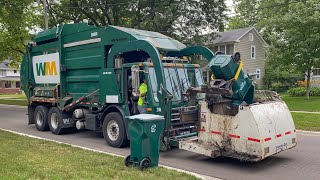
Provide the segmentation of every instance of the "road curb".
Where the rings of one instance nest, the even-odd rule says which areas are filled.
[[[87,150],[94,152],[105,154],[118,157],[125,158],[125,156],[120,155],[103,151],[93,149],[82,146],[80,146],[63,142],[50,139],[44,138],[37,136],[32,135],[18,132],[6,129],[0,128],[0,130],[1,130],[19,135],[28,137],[36,139],[45,140],[45,141],[54,142],[60,144],[68,145],[73,147],[82,149]],[[195,176],[197,178],[208,180],[218,180],[220,179],[216,178],[199,174],[197,173],[186,171],[185,170],[172,167],[164,165],[159,164],[159,166],[164,168],[173,170]],[[13,105],[11,106],[16,106],[14,105]]]

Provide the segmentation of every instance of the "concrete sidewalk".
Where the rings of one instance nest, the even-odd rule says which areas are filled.
[[[316,112],[304,111],[289,111],[291,112],[298,113],[302,113],[315,114],[319,114],[320,116],[320,112]]]

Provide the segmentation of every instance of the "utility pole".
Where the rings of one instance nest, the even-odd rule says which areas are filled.
[[[45,24],[45,29],[48,30],[48,21],[47,6],[47,1],[46,0],[42,0],[43,4],[43,9]]]

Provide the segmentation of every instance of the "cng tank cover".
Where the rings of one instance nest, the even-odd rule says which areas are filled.
[[[137,115],[130,116],[127,118],[131,119],[135,119],[148,120],[155,120],[164,119],[164,117],[159,115],[151,114],[139,114]]]

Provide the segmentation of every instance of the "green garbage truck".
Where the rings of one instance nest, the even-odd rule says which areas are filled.
[[[209,60],[215,56],[207,47],[197,46],[188,47],[181,42],[159,33],[115,26],[98,27],[82,23],[78,24],[65,24],[42,32],[35,36],[34,41],[28,44],[21,66],[21,77],[22,87],[28,99],[28,124],[35,124],[38,131],[45,131],[50,130],[54,134],[60,135],[69,131],[85,129],[103,133],[106,142],[112,147],[125,147],[130,139],[128,132],[128,123],[125,117],[138,114],[138,99],[142,97],[138,89],[144,80],[147,86],[147,91],[144,97],[143,106],[147,114],[157,114],[165,117],[164,128],[161,139],[161,148],[165,150],[178,145],[174,140],[189,137],[196,136],[198,131],[198,112],[197,101],[203,98],[203,94],[199,93],[193,101],[189,101],[186,92],[188,88],[201,86],[203,82],[199,65],[191,63],[190,58],[199,55]]]

